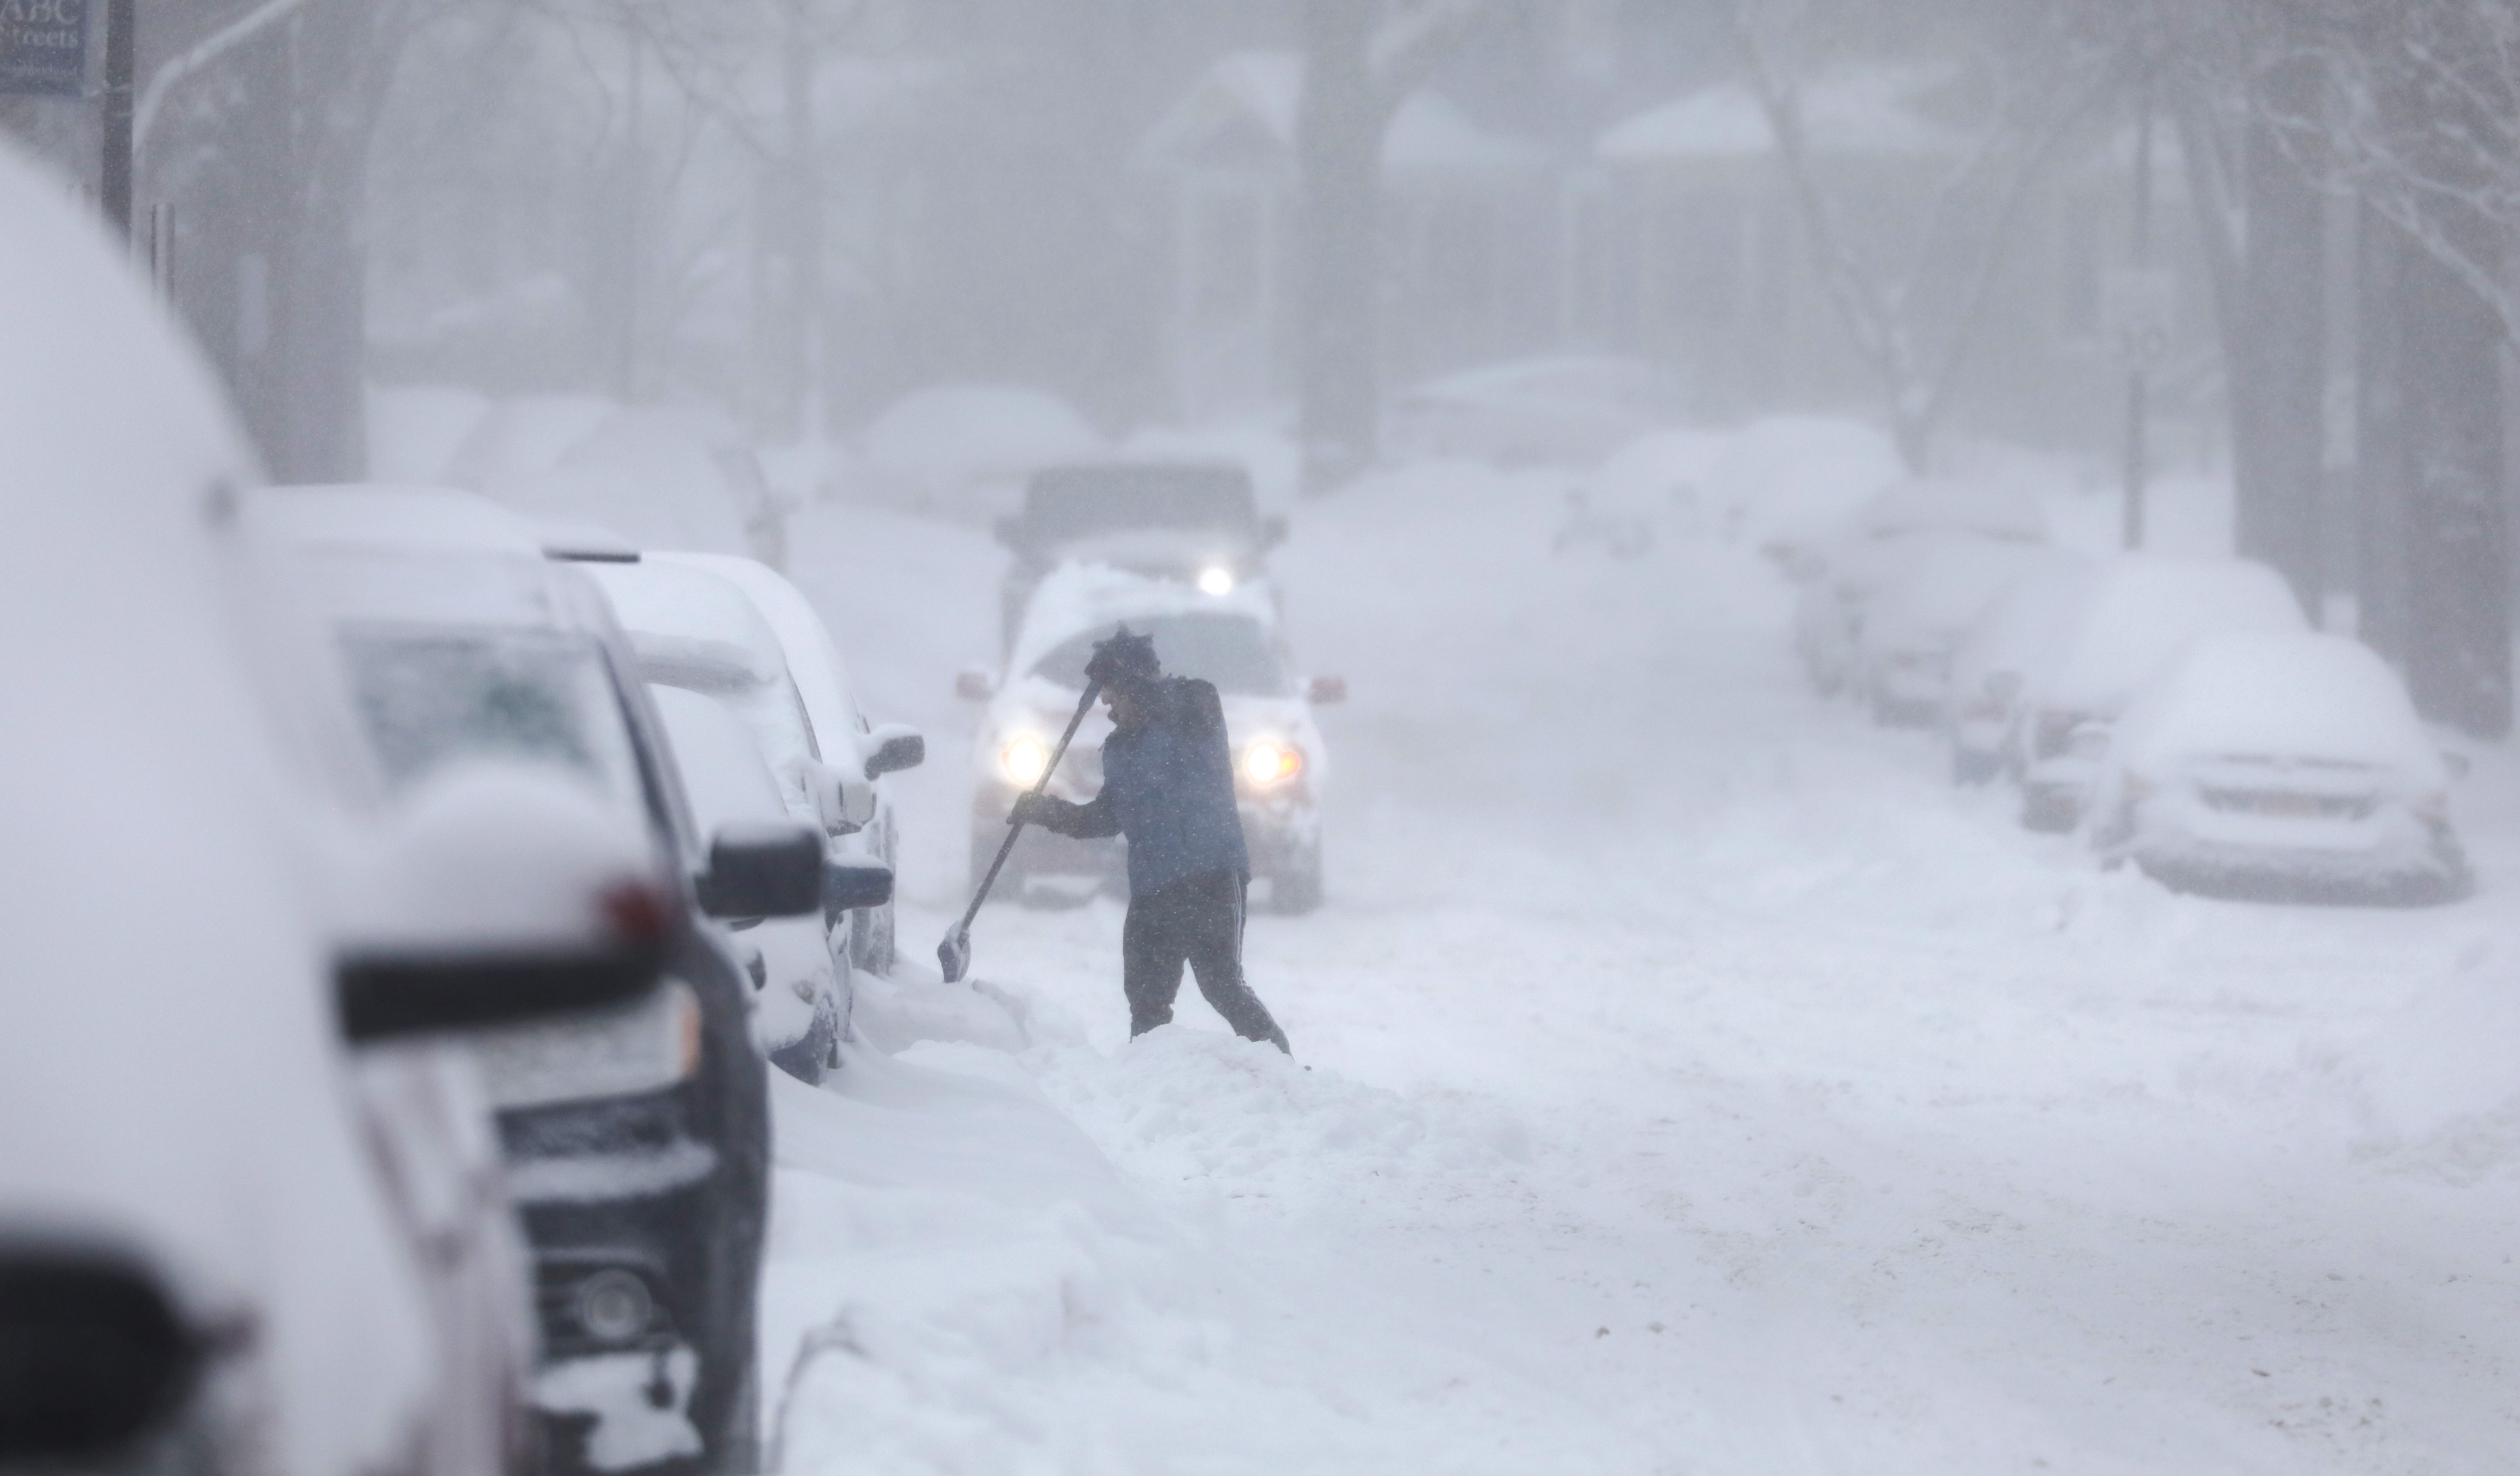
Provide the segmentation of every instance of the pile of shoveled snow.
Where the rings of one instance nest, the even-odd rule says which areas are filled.
[[[1281,1279],[1246,1268],[1233,1228],[1254,1207],[1284,1224],[1401,1194],[1440,1207],[1459,1182],[1512,1174],[1514,1136],[1449,1125],[1403,1099],[1213,1031],[1169,1027],[1103,1056],[1056,1006],[1016,991],[872,980],[862,1004],[866,1033],[898,1052],[860,1049],[824,1091],[774,1076],[778,1176],[763,1330],[765,1409],[777,1468],[787,1472],[1265,1469],[1333,1472],[1639,1469],[1638,1453],[1569,1448],[1563,1430],[1575,1414],[1543,1391],[1496,1402],[1497,1383],[1515,1376],[1393,1318],[1379,1336],[1286,1304]]]

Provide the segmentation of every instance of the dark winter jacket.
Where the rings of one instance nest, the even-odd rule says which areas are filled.
[[[1042,822],[1047,827],[1080,839],[1126,835],[1132,895],[1148,896],[1184,878],[1225,870],[1248,876],[1249,862],[1236,802],[1232,761],[1219,695],[1211,682],[1175,676],[1156,683],[1148,702],[1149,716],[1135,729],[1114,732],[1102,747],[1103,787],[1089,805],[1053,804]]]

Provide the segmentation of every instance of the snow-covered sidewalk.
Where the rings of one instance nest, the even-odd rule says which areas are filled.
[[[865,1001],[870,1045],[829,1093],[784,1084],[767,1343],[788,1471],[2466,1472],[2520,1465],[2520,763],[2489,750],[2457,800],[2482,879],[2474,901],[2430,913],[2260,908],[2182,899],[2010,827],[2001,796],[1951,792],[1927,739],[1876,732],[1800,690],[1785,647],[1785,591],[1740,549],[1682,543],[1631,563],[1548,554],[1555,491],[1542,479],[1432,467],[1312,508],[1280,560],[1301,655],[1351,680],[1355,704],[1332,714],[1331,904],[1312,918],[1253,918],[1250,973],[1292,1036],[1302,1065],[1232,1040],[1188,989],[1181,1026],[1129,1044],[1115,981],[1119,910],[988,911],[974,934],[989,994],[915,982],[961,879],[968,713],[946,700],[953,667],[986,662],[995,554],[980,536],[906,519],[832,514],[799,537],[800,577],[831,616],[879,715],[926,723],[935,758],[915,780],[903,980]]]

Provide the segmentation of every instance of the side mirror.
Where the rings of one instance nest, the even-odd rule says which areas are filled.
[[[855,833],[871,822],[876,812],[878,799],[871,779],[853,776],[832,766],[823,765],[814,770],[814,795],[819,815],[828,833],[838,835]]]
[[[2068,752],[2074,759],[2096,764],[2105,759],[2110,748],[2111,735],[2109,727],[2098,723],[2085,723],[2074,730],[2069,739]]]
[[[917,729],[901,724],[888,724],[876,728],[870,737],[875,746],[863,765],[870,780],[919,767],[925,761],[926,747],[923,736]]]
[[[824,885],[825,839],[813,827],[778,822],[732,824],[721,828],[713,838],[706,872],[697,879],[696,886],[701,910],[714,918],[754,919],[802,916],[820,912]]]
[[[111,1458],[164,1425],[189,1401],[213,1349],[181,1319],[156,1275],[130,1257],[94,1247],[66,1243],[0,1246],[0,1464],[11,1468],[80,1469],[120,1464]]]
[[[471,1029],[627,1003],[645,995],[659,977],[678,916],[643,828],[561,774],[518,765],[470,765],[435,776],[390,818],[374,850],[345,855],[334,873],[338,934],[334,978],[339,1027],[353,1044]]]
[[[831,911],[841,912],[881,907],[893,900],[894,874],[891,869],[878,862],[863,858],[834,856],[827,859],[824,869],[823,905]]]
[[[1987,676],[1985,683],[1986,693],[1998,701],[2008,706],[2017,700],[2024,688],[2024,679],[2020,672],[2009,670],[1999,670]]]
[[[1326,705],[1345,702],[1348,696],[1348,687],[1343,677],[1333,676],[1315,676],[1308,686],[1308,700],[1315,705]]]
[[[956,693],[958,697],[967,700],[986,700],[995,693],[996,684],[990,673],[974,669],[961,671],[956,678]]]

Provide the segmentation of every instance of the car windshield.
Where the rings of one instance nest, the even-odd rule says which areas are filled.
[[[514,759],[558,765],[583,776],[628,804],[639,802],[638,770],[623,717],[599,649],[592,640],[557,632],[360,626],[345,627],[341,637],[362,720],[389,781],[404,787],[450,761],[465,758]]]
[[[1238,614],[1188,612],[1127,621],[1133,631],[1151,634],[1159,661],[1167,674],[1205,679],[1228,695],[1280,696],[1288,692],[1288,678],[1270,634],[1260,621]],[[1082,690],[1095,643],[1108,638],[1119,627],[1115,624],[1081,633],[1055,648],[1033,666],[1033,674],[1064,687]]]

